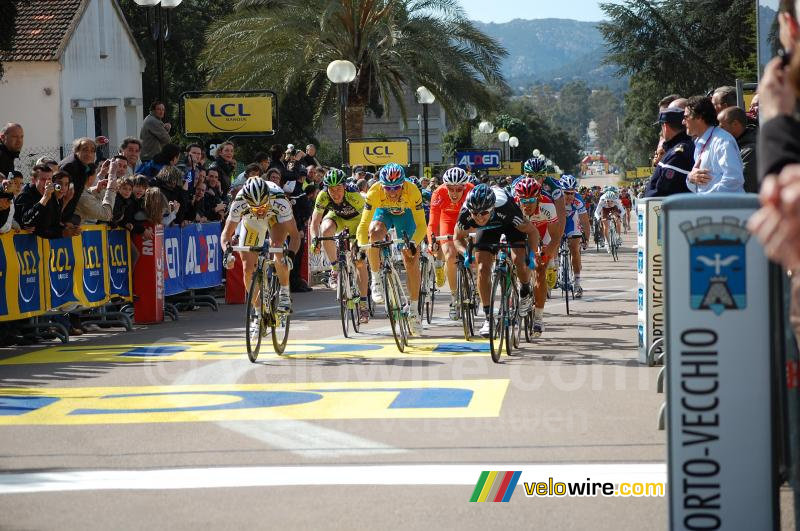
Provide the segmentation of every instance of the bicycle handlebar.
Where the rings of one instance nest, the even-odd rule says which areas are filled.
[[[270,253],[284,253],[285,249],[282,247],[266,247],[262,246],[258,247],[252,246],[234,246],[228,248],[238,252],[246,252],[261,253],[265,251],[265,250]]]

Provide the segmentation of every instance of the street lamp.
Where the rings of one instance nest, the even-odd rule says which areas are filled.
[[[486,121],[481,121],[478,127],[478,128],[480,132],[485,134],[489,134],[493,133],[494,129],[494,125],[490,122]]]
[[[510,160],[514,161],[514,149],[518,147],[519,145],[519,140],[517,137],[513,136],[509,138],[509,145],[511,149],[510,158]]]
[[[177,7],[181,4],[182,0],[134,0],[136,4],[142,7],[153,8],[147,10],[147,21],[152,39],[156,42],[158,94],[159,101],[165,102],[164,61],[164,42],[169,40],[170,34],[169,29],[170,19],[169,10]],[[155,20],[152,19],[151,11],[155,11]],[[167,9],[166,17],[162,13],[162,9]]]
[[[342,167],[348,166],[348,159],[346,151],[346,109],[348,101],[348,89],[347,85],[355,79],[356,75],[356,67],[352,62],[345,60],[335,60],[328,65],[326,73],[329,80],[337,85],[339,94],[340,110],[341,136]]]
[[[505,154],[505,143],[509,142],[510,137],[509,133],[505,130],[501,130],[498,135],[498,139],[501,143],[502,152],[504,161],[505,160],[507,160]]]
[[[424,133],[425,159],[425,166],[429,167],[429,141],[428,118],[428,106],[435,102],[435,96],[424,86],[419,86],[416,92],[417,100],[423,107]]]

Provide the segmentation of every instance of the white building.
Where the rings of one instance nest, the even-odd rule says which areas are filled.
[[[114,150],[123,137],[138,135],[143,115],[142,88],[141,77],[145,67],[145,61],[116,0],[31,0],[19,4],[14,46],[10,53],[0,53],[5,72],[0,84],[0,122],[18,122],[24,126],[25,140],[20,165],[22,170],[38,157],[47,156],[57,159],[70,151],[72,141],[78,137],[107,136],[110,140],[110,149]]]

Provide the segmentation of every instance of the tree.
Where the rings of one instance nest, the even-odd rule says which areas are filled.
[[[624,118],[621,103],[617,96],[611,91],[607,89],[593,91],[589,99],[588,111],[597,128],[597,147],[603,154],[608,154],[617,136],[618,127]]]
[[[567,83],[560,91],[555,119],[558,126],[563,130],[569,133],[574,139],[580,143],[584,139],[590,119],[589,104],[589,100],[591,93],[590,89],[583,80]]]
[[[13,47],[14,38],[16,33],[15,21],[19,4],[21,0],[5,0],[0,3],[0,58],[4,52],[10,52]],[[4,72],[2,64],[0,62],[0,80],[2,80]]]
[[[202,65],[209,73],[209,85],[215,88],[272,88],[284,95],[301,81],[308,95],[315,95],[315,116],[317,121],[337,107],[337,93],[325,74],[327,67],[332,60],[347,59],[357,66],[357,77],[348,87],[347,135],[352,138],[362,136],[364,114],[368,109],[378,115],[394,101],[405,119],[406,113],[402,98],[405,91],[423,84],[434,94],[450,116],[460,116],[468,102],[481,109],[490,109],[493,101],[492,85],[504,85],[499,62],[508,54],[499,44],[475,28],[454,0],[238,0],[235,12],[209,29]]]
[[[658,101],[667,94],[677,93],[687,97],[705,92],[723,85],[733,85],[736,79],[756,80],[756,3],[749,0],[625,0],[619,4],[605,3],[600,5],[610,20],[599,25],[610,50],[606,62],[618,66],[620,75],[631,75],[630,89],[625,99],[626,116],[625,120],[624,149],[616,152],[623,153],[628,164],[644,165],[655,148],[658,130],[650,125],[656,118]]]

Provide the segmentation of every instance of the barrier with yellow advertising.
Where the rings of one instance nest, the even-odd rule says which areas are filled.
[[[112,230],[100,225],[83,226],[81,234],[73,237],[47,240],[26,232],[0,235],[0,278],[5,296],[0,302],[0,321],[16,320],[41,315],[51,310],[101,306],[109,302],[112,296],[126,300],[132,300],[130,260],[130,239],[127,231],[120,229]]]
[[[639,178],[649,178],[652,174],[653,168],[648,166],[649,167],[637,167],[636,172],[637,173],[636,177]]]
[[[407,138],[394,138],[388,139],[365,138],[361,139],[348,139],[348,158],[350,166],[371,166],[380,167],[390,163],[396,163],[402,166],[409,166],[411,159],[410,155],[411,149],[411,140]]]
[[[253,91],[189,92],[182,94],[181,105],[185,135],[222,135],[235,136],[261,134],[273,134],[275,129],[274,120],[274,107],[277,101],[274,93],[265,90]]]
[[[502,162],[501,169],[497,170],[488,170],[489,175],[493,175],[497,176],[504,175],[509,175],[518,176],[522,174],[522,162],[512,162],[506,161]]]

